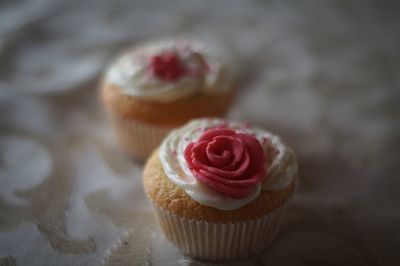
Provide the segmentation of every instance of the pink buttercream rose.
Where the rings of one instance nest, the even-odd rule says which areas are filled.
[[[185,148],[184,155],[190,169],[196,179],[212,189],[225,195],[235,198],[241,198],[247,196],[264,177],[266,173],[266,160],[263,148],[258,140],[254,136],[243,133],[239,133],[227,128],[214,128],[207,131],[199,138],[197,142],[191,143]]]

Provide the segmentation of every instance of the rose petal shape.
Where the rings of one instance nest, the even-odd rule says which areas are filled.
[[[224,168],[234,165],[241,160],[243,152],[243,145],[241,145],[240,141],[230,136],[218,136],[209,143],[206,150],[207,156],[209,160],[213,165],[213,166],[218,167],[225,170]],[[230,169],[225,169],[228,170]]]
[[[249,134],[238,133],[228,128],[214,128],[208,130],[199,138],[197,142],[191,143],[185,148],[184,155],[186,161],[195,178],[200,182],[212,189],[225,195],[235,198],[241,198],[247,196],[264,177],[266,173],[266,160],[264,150],[257,138]]]

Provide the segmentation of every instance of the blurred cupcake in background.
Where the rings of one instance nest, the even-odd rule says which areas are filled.
[[[203,119],[194,120],[169,133],[160,146],[151,156],[144,167],[143,180],[145,192],[152,203],[162,230],[167,239],[187,255],[197,258],[218,261],[226,261],[244,258],[257,253],[267,248],[278,234],[281,222],[290,198],[294,195],[297,184],[297,163],[295,154],[278,136],[265,130],[244,123],[217,119]]]
[[[193,118],[207,116],[223,116],[227,111],[232,103],[235,89],[235,80],[225,57],[220,53],[221,49],[213,49],[211,45],[196,40],[184,38],[176,38],[150,42],[139,45],[123,53],[109,68],[105,74],[101,84],[101,99],[109,112],[121,148],[139,159],[145,159],[160,143],[162,139],[171,129],[179,126]]]

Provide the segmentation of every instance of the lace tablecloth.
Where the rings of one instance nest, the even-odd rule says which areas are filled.
[[[27,0],[0,2],[0,265],[220,265],[193,260],[183,255],[166,241],[160,233],[142,189],[141,177],[142,165],[120,152],[109,128],[96,93],[99,74],[118,51],[141,40],[168,35],[185,34],[214,36],[225,43],[234,54],[241,76],[241,90],[229,117],[254,123],[282,135],[298,154],[301,184],[282,226],[282,230],[272,247],[263,254],[240,262],[235,265],[400,265],[400,200],[398,167],[400,163],[400,27],[399,4],[394,1],[321,1],[228,1],[80,1]]]

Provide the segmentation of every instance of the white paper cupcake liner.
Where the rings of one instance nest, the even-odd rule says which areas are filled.
[[[159,126],[149,124],[129,119],[122,119],[113,117],[113,122],[118,141],[121,148],[129,153],[135,157],[139,159],[146,159],[156,147],[160,144],[162,140],[173,127]]]
[[[243,222],[238,222],[223,224],[210,223],[205,221],[190,220],[176,215],[158,207],[154,206],[160,225],[167,239],[180,249],[184,253],[195,258],[213,261],[228,261],[240,259],[259,252],[267,248],[278,234],[282,218],[286,210],[288,200],[283,205],[268,214],[256,219]]]

